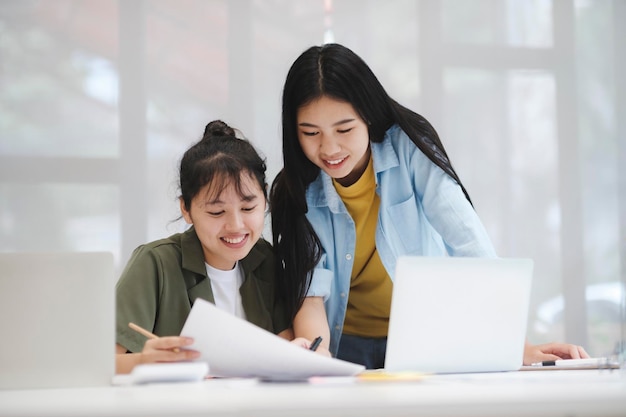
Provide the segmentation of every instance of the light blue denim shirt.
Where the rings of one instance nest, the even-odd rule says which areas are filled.
[[[477,214],[466,198],[458,184],[424,155],[398,126],[394,125],[386,133],[382,143],[371,143],[377,193],[381,197],[376,234],[376,246],[381,260],[390,277],[394,280],[396,260],[400,255],[497,257],[494,248]],[[331,335],[330,350],[336,356],[345,317],[355,250],[355,225],[346,208],[336,191],[329,176],[322,171],[317,179],[309,185],[306,196],[309,210],[307,216],[319,238],[323,248],[323,255],[313,274],[310,288],[307,295],[324,297]]]

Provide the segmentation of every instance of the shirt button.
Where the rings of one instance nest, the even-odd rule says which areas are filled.
[[[352,255],[350,254],[346,254],[346,258],[348,261],[352,259]]]
[[[340,295],[342,298],[345,298],[346,295],[345,292],[341,292]]]
[[[336,330],[339,330],[340,328],[339,324],[338,326],[337,324],[335,327]]]

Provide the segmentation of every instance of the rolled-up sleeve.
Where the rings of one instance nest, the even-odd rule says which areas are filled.
[[[307,293],[307,297],[322,297],[326,302],[330,295],[333,282],[333,271],[325,268],[324,267],[326,255],[323,255],[317,267],[313,270],[313,274],[311,278],[311,283]]]
[[[131,321],[153,332],[157,313],[159,294],[159,269],[153,253],[146,246],[139,246],[134,252],[116,286],[116,342],[132,352],[140,352],[147,338],[128,328],[128,323]]]

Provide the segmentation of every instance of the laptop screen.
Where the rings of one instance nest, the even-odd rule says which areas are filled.
[[[439,258],[417,257],[403,257],[398,260],[393,291],[385,366],[388,371],[412,371],[438,373],[479,372],[517,370],[522,365],[533,267],[533,261],[529,259],[503,259],[444,257]]]
[[[114,371],[114,281],[113,258],[110,253],[0,253],[0,333],[13,343],[0,343],[0,389],[18,389],[110,385]]]

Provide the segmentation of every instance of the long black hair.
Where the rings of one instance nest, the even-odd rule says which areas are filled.
[[[338,43],[311,47],[303,52],[291,66],[284,85],[282,101],[283,167],[273,183],[270,193],[273,241],[276,254],[279,289],[287,302],[288,313],[293,318],[300,307],[308,289],[312,272],[321,257],[322,248],[314,229],[305,216],[308,209],[305,195],[307,187],[319,174],[320,169],[305,156],[298,139],[297,114],[299,108],[323,96],[349,103],[368,126],[370,142],[381,142],[387,130],[397,123],[424,154],[458,183],[471,203],[468,193],[462,185],[434,128],[424,117],[399,104],[389,96],[367,64],[351,50]]]

